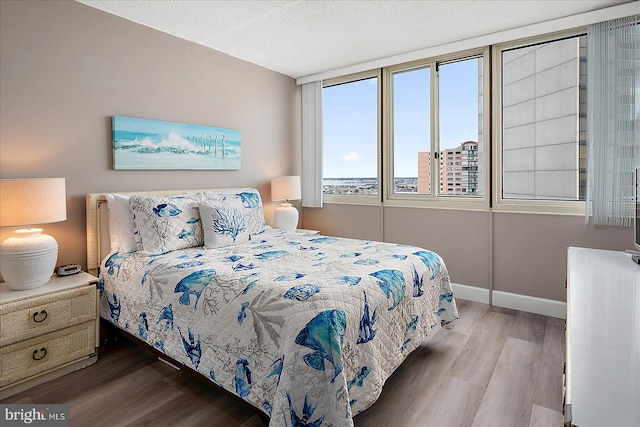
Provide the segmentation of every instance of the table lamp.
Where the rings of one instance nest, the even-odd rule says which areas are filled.
[[[284,176],[271,179],[271,195],[273,201],[278,201],[285,200],[276,210],[274,214],[275,228],[289,230],[295,230],[297,227],[299,214],[296,208],[291,205],[290,200],[296,200],[301,199],[301,185],[299,176]]]
[[[13,235],[4,241],[0,247],[0,273],[9,287],[14,290],[23,290],[36,288],[48,283],[53,273],[57,262],[58,244],[53,237],[42,233],[42,228],[32,228],[31,224],[42,224],[62,221],[66,220],[65,178],[36,178],[34,179],[0,179],[0,226],[27,226],[27,228],[15,231]]]

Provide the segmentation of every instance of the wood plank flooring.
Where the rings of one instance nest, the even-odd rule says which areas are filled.
[[[562,426],[562,374],[564,359],[564,324],[563,320],[461,300],[457,300],[460,318],[454,330],[437,329],[401,366],[388,380],[378,401],[373,406],[354,418],[355,427],[406,426],[474,426],[516,426],[543,427]],[[71,426],[219,426],[262,427],[266,424],[257,414],[235,399],[158,360],[150,353],[128,342],[122,340],[115,345],[101,348],[99,359],[95,365],[5,399],[2,403],[66,403],[70,405]]]

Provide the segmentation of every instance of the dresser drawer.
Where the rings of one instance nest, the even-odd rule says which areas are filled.
[[[87,286],[4,304],[0,308],[0,348],[21,341],[71,326],[89,321],[96,318],[97,308],[97,291],[94,285]]]
[[[0,348],[0,387],[4,386],[29,377],[45,372],[90,355],[95,354],[96,346],[96,329],[95,320],[74,326],[67,329],[57,331],[41,336]]]

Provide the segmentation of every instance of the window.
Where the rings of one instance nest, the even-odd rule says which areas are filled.
[[[431,162],[426,160],[430,157],[431,147],[431,67],[425,67],[417,69],[392,73],[393,84],[392,88],[393,94],[393,193],[408,193],[431,194]]]
[[[447,197],[460,198],[478,198],[484,204],[484,171],[487,166],[483,154],[484,104],[485,78],[484,51],[451,58],[428,60],[391,67],[385,70],[385,99],[389,99],[385,113],[385,119],[389,130],[386,134],[391,159],[387,159],[387,201],[402,200],[403,204],[442,201]],[[453,171],[458,171],[459,188],[453,188],[446,184]]]
[[[323,95],[323,195],[365,196],[379,200],[379,127],[379,73],[368,73],[324,82]]]
[[[484,209],[489,206],[487,189],[489,161],[483,135],[488,126],[488,100],[489,81],[488,48],[419,61],[325,81],[323,91],[323,192],[325,201],[337,203],[383,203],[389,205],[403,205],[453,207]]]
[[[461,60],[442,63],[439,67],[439,142],[440,150],[446,149],[449,156],[454,156],[454,165],[459,166],[454,169],[463,171],[462,175],[464,179],[456,178],[456,180],[464,181],[461,185],[466,197],[473,196],[482,196],[484,192],[483,187],[477,186],[477,181],[483,172],[482,168],[478,169],[478,164],[482,165],[482,159],[478,154],[478,147],[483,147],[483,57],[474,57]],[[449,168],[442,168],[439,175],[442,180]],[[449,191],[442,191],[442,195],[450,195]]]
[[[573,202],[585,200],[586,118],[586,36],[576,35],[554,40],[545,40],[535,44],[512,46],[499,49],[500,67],[500,110],[501,114],[499,178],[500,186],[498,193],[502,203],[538,201]]]

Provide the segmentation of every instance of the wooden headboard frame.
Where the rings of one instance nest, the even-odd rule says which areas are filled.
[[[86,215],[87,237],[87,268],[88,272],[97,276],[99,267],[102,260],[109,252],[110,248],[110,241],[108,225],[108,214],[105,193],[88,193],[86,196]],[[217,192],[246,190],[248,187],[239,187],[237,188],[222,188],[179,190],[140,191],[128,192],[118,192],[113,194],[127,195],[162,196],[168,196],[180,194],[212,191]]]

